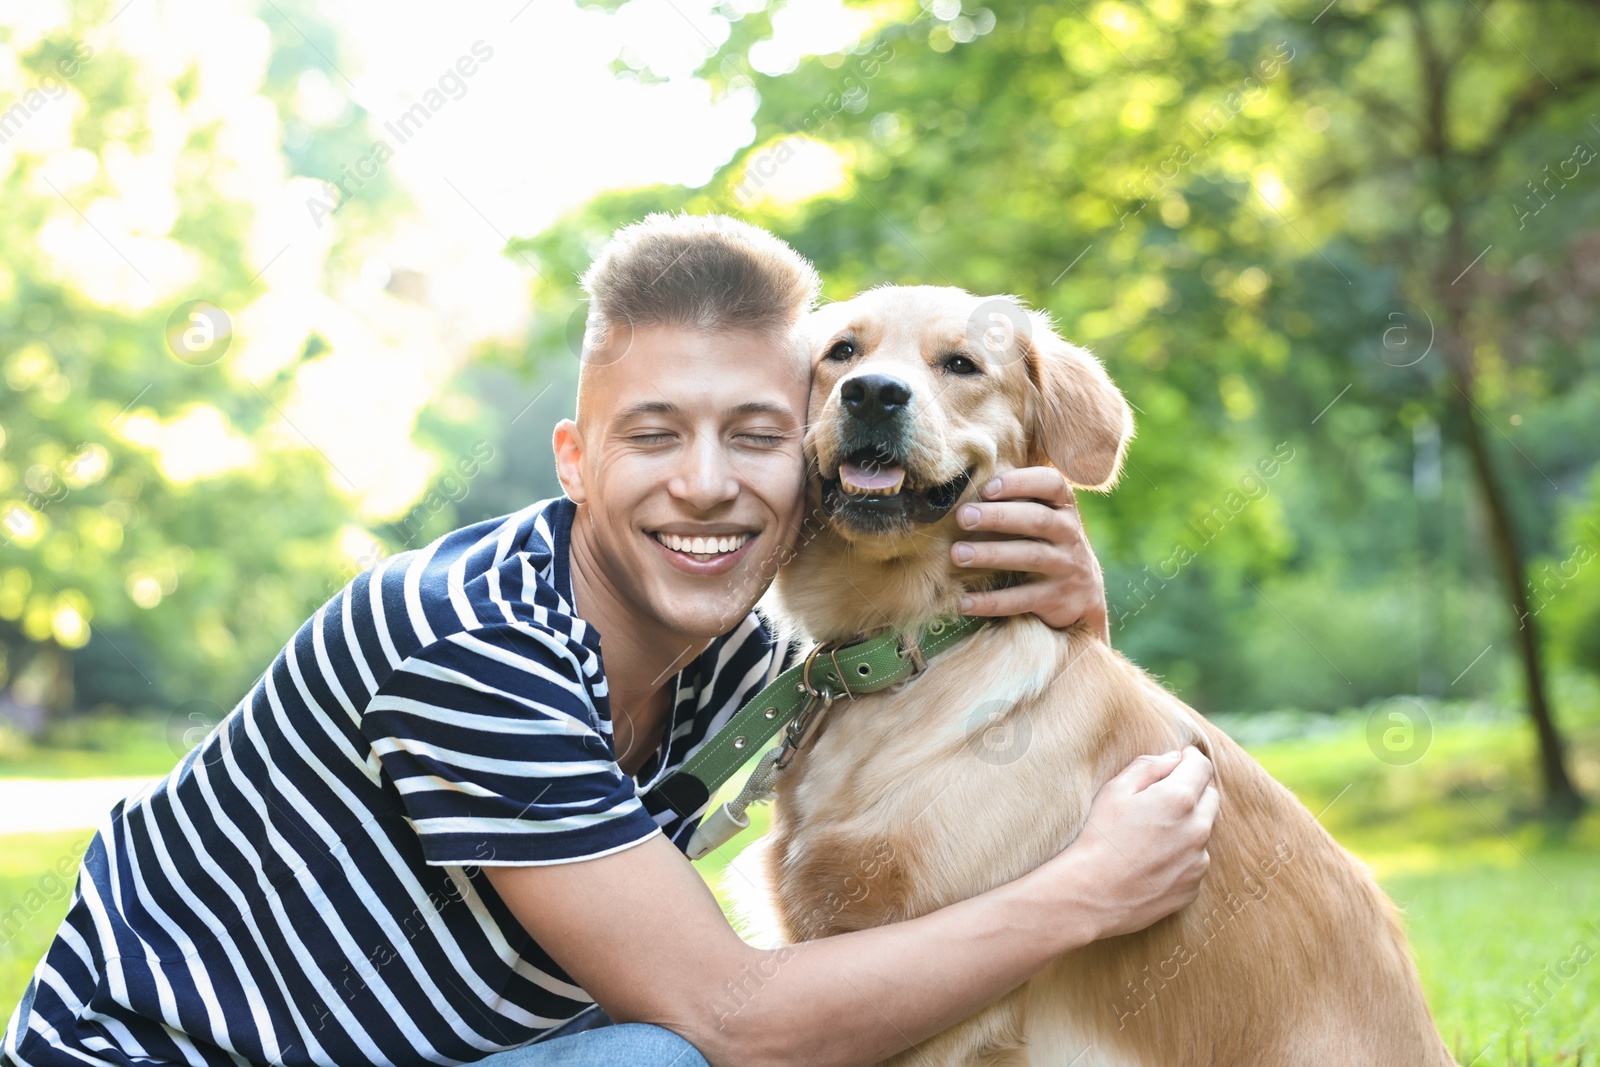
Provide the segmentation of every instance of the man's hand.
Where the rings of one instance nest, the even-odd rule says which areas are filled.
[[[1102,572],[1086,538],[1072,488],[1063,475],[1052,467],[1031,467],[1009,471],[993,479],[980,491],[985,503],[967,503],[957,509],[957,522],[963,529],[1007,535],[1007,539],[958,541],[951,548],[951,560],[959,566],[1029,572],[1034,580],[1006,589],[972,593],[962,599],[961,612],[977,616],[1005,616],[1032,612],[1053,628],[1064,629],[1082,621],[1109,643],[1109,628]]]
[[[1063,879],[1090,887],[1080,897],[1090,903],[1078,906],[1077,917],[1088,919],[1097,939],[1137,931],[1195,900],[1210,860],[1206,848],[1220,804],[1210,760],[1193,745],[1180,752],[1139,757],[1098,791],[1084,827],[1070,847],[1039,868],[1032,876]]]

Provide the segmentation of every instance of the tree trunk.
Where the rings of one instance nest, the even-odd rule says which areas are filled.
[[[1528,711],[1537,732],[1540,764],[1545,786],[1547,810],[1558,817],[1571,818],[1581,813],[1585,804],[1566,770],[1565,742],[1555,726],[1546,693],[1541,652],[1542,640],[1535,615],[1530,611],[1526,590],[1526,570],[1505,496],[1494,471],[1477,417],[1467,396],[1461,393],[1457,406],[1463,436],[1489,519],[1491,540],[1517,622],[1517,641],[1527,694]]]
[[[1559,818],[1572,819],[1583,811],[1586,804],[1567,771],[1565,742],[1555,725],[1546,693],[1539,627],[1528,601],[1525,563],[1508,499],[1493,464],[1478,412],[1466,333],[1466,307],[1470,291],[1457,276],[1455,283],[1434,282],[1447,315],[1441,349],[1453,388],[1450,400],[1487,515],[1491,543],[1515,618],[1518,649],[1527,695],[1527,710],[1536,730],[1547,812]],[[1453,220],[1448,238],[1447,270],[1465,267],[1460,223]]]
[[[1517,639],[1527,695],[1527,709],[1536,729],[1547,813],[1562,819],[1576,817],[1586,805],[1567,772],[1564,741],[1554,723],[1546,693],[1539,629],[1528,605],[1525,564],[1508,500],[1493,464],[1478,415],[1470,344],[1467,335],[1468,307],[1476,281],[1467,279],[1478,260],[1466,256],[1465,200],[1460,186],[1466,161],[1456,155],[1449,136],[1450,81],[1456,69],[1439,51],[1420,3],[1408,3],[1412,16],[1423,108],[1424,153],[1434,161],[1440,198],[1450,214],[1444,252],[1432,281],[1433,292],[1446,314],[1441,353],[1453,388],[1448,402],[1458,417],[1458,425],[1488,518],[1491,542],[1517,623]]]

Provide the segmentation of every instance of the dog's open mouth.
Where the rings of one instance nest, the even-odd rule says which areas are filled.
[[[857,453],[843,461],[839,466],[838,479],[842,491],[850,495],[872,497],[893,497],[901,491],[905,480],[905,468],[892,457],[887,457],[880,453],[863,451]]]
[[[823,504],[829,514],[866,529],[882,530],[906,523],[930,523],[938,521],[956,504],[969,484],[973,473],[970,469],[943,483],[923,486],[908,483],[908,476],[902,458],[882,450],[864,449],[843,457],[833,478],[822,479]]]

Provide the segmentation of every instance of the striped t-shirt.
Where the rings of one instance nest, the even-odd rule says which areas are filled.
[[[85,855],[70,909],[0,1043],[0,1063],[36,1066],[64,1064],[434,1064],[470,1061],[527,1042],[593,1002],[528,936],[487,882],[482,865],[546,864],[603,856],[662,832],[683,848],[698,821],[661,804],[651,791],[782,667],[766,627],[753,613],[681,671],[663,744],[634,778],[616,764],[600,636],[574,613],[567,545],[575,504],[561,498],[452,532],[423,549],[394,556],[359,576],[304,624],[234,711],[165,778],[114,808]]]

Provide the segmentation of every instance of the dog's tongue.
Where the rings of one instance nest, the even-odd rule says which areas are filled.
[[[904,478],[904,469],[897,465],[874,465],[866,468],[846,461],[840,466],[839,475],[842,485],[850,490],[882,494],[892,493],[899,488]]]

